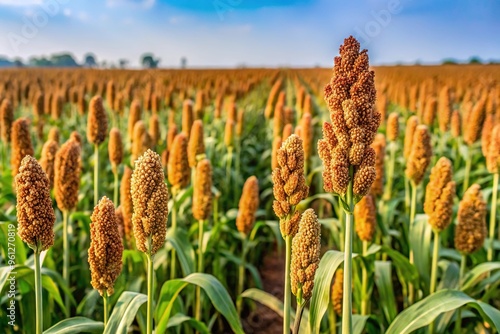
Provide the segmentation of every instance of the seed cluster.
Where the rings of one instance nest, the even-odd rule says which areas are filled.
[[[87,123],[87,138],[89,142],[95,145],[100,145],[105,139],[107,134],[108,124],[107,115],[103,105],[102,99],[100,96],[96,96],[91,99],[89,106],[89,113]]]
[[[412,144],[410,153],[408,157],[406,170],[405,171],[407,177],[417,185],[420,184],[431,161],[432,153],[431,137],[426,125],[418,125],[413,136]]]
[[[79,143],[73,140],[69,140],[63,144],[57,153],[55,161],[54,184],[55,197],[59,209],[63,211],[68,211],[74,209],[78,201],[78,193],[80,181],[81,165],[81,149]]]
[[[177,190],[184,188],[189,184],[190,180],[190,171],[187,153],[188,140],[187,135],[183,132],[182,132],[176,136],[170,150],[168,162],[168,179],[171,185]]]
[[[254,176],[250,176],[246,181],[243,187],[242,194],[240,198],[238,210],[238,214],[236,220],[236,226],[238,231],[246,235],[250,232],[253,227],[255,221],[256,215],[257,210],[259,205],[259,188],[258,179]]]
[[[205,153],[204,137],[203,128],[203,124],[201,120],[196,120],[193,124],[191,129],[191,133],[189,139],[187,152],[188,156],[189,165],[191,168],[196,167],[197,163],[197,157],[200,155]]]
[[[54,185],[55,164],[55,160],[57,152],[59,148],[58,142],[49,139],[43,146],[41,155],[40,164],[42,168],[46,173],[49,180],[50,185],[50,189],[52,189]]]
[[[459,205],[458,214],[458,224],[455,231],[455,236],[454,243],[457,250],[465,254],[470,254],[475,252],[482,247],[486,237],[487,232],[486,225],[486,202],[484,201],[480,186],[477,184],[473,184],[465,193],[462,200]]]
[[[196,175],[195,186],[193,192],[193,201],[192,210],[194,218],[198,220],[207,220],[211,212],[212,204],[212,168],[209,159],[202,159],[198,164],[196,168]]]
[[[355,206],[354,211],[355,229],[358,236],[360,240],[364,241],[371,242],[376,228],[376,208],[374,199],[372,195],[368,194],[362,198],[359,203]]]

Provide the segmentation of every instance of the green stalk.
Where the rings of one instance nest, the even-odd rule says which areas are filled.
[[[395,142],[390,142],[389,145],[389,160],[387,176],[386,180],[387,180],[386,188],[384,194],[384,200],[387,201],[391,199],[392,193],[393,184],[395,164],[395,160],[396,146]]]
[[[118,176],[118,169],[117,167],[113,169],[114,179],[114,203],[115,207],[117,207],[119,206],[118,197],[119,181]]]
[[[362,263],[362,292],[361,297],[362,295],[361,308],[361,314],[364,315],[368,315],[368,303],[369,299],[368,292],[368,275],[366,266]],[[363,245],[362,253],[364,257],[367,253],[368,247],[368,242],[364,240],[363,239],[362,247]]]
[[[468,146],[467,153],[465,170],[465,174],[463,188],[463,194],[468,189],[469,185],[470,172],[471,168],[472,161],[471,146]]]
[[[497,198],[499,178],[499,174],[498,172],[493,175],[493,184],[492,195],[490,215],[489,232],[489,245],[487,255],[487,259],[489,262],[493,261],[494,255],[493,241],[494,237],[496,222],[496,216]]]
[[[354,208],[353,187],[353,169],[351,165],[350,170],[350,180],[347,192],[347,204],[350,211],[346,213],[345,236],[344,259],[344,271],[343,294],[342,325],[342,333],[352,333],[352,251],[353,217],[352,213]]]
[[[291,306],[291,291],[290,272],[291,256],[291,252],[292,236],[287,235],[289,236],[285,236],[286,256],[285,270],[284,305],[284,313],[283,334],[290,334],[290,326],[291,320],[290,316]]]
[[[233,147],[231,146],[229,147],[228,148],[228,157],[226,163],[226,183],[228,194],[228,196],[230,192],[231,170],[233,154]]]
[[[148,267],[147,277],[148,281],[148,286],[147,291],[148,289],[147,310],[147,334],[151,334],[153,329],[153,290],[154,292],[153,286],[154,282],[153,275],[154,271],[153,266],[153,256],[147,253]]]
[[[238,315],[241,316],[242,308],[242,300],[241,295],[243,291],[244,286],[245,270],[245,263],[246,247],[246,243],[247,239],[246,235],[242,235],[243,238],[242,243],[242,247],[241,262],[239,266],[239,274],[238,278],[237,295],[236,294],[237,302],[237,307]]]
[[[409,239],[411,235],[412,226],[415,218],[416,212],[416,204],[417,190],[417,186],[412,180],[411,185],[412,192],[411,201],[410,219],[409,228]],[[415,297],[415,292],[413,284],[409,284],[409,297],[408,295],[409,302],[409,306],[410,306],[414,303]],[[414,265],[414,255],[412,247],[410,241],[409,243],[410,247],[409,254],[409,258],[410,264]]]
[[[332,334],[336,334],[336,323],[337,321],[335,311],[332,306],[331,304],[328,308],[329,326],[329,333]]]
[[[177,216],[176,201],[176,197],[177,191],[174,187],[174,189],[172,189],[172,198],[173,202],[172,211],[172,215],[171,219],[172,223],[171,227],[174,233],[177,227]],[[176,273],[176,251],[174,247],[171,252],[171,272],[170,279],[175,279]]]
[[[41,273],[40,252],[36,247],[34,254],[34,265],[35,285],[35,289],[36,311],[36,334],[42,334],[43,330],[43,315],[42,294]]]
[[[440,232],[435,230],[434,231],[434,244],[432,260],[431,274],[430,289],[430,295],[431,295],[436,291],[437,277],[437,266],[439,254],[440,238]],[[430,323],[429,328],[429,334],[433,334],[435,329],[435,321],[434,321]]]
[[[103,296],[104,320],[104,328],[107,325],[109,317],[109,297],[107,292],[105,289]]]
[[[461,260],[460,270],[459,279],[459,287],[463,286],[462,285],[462,280],[465,273],[466,267],[466,255],[462,253]],[[454,330],[455,334],[460,334],[461,332],[461,309],[459,308],[457,313],[457,317]]]
[[[200,220],[199,222],[198,231],[198,271],[199,273],[203,273],[203,236],[204,224],[204,220]],[[196,320],[201,321],[201,287],[197,285],[196,288]]]
[[[406,214],[410,214],[411,198],[410,182],[408,178],[406,177],[404,178],[405,182],[405,210]]]
[[[98,177],[99,163],[98,144],[94,145],[95,156],[94,175],[94,206],[97,206],[98,202]]]
[[[302,315],[304,309],[305,303],[298,303],[296,312],[294,324],[292,333],[294,334],[298,334],[299,332]]]
[[[69,246],[68,217],[68,213],[67,209],[62,211],[63,215],[63,279],[65,283],[68,288],[70,287],[69,266],[70,249]],[[70,317],[70,304],[69,297],[66,293],[65,296],[66,317]]]

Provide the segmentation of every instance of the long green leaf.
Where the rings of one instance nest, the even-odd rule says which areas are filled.
[[[485,262],[487,263],[482,263],[478,265],[468,272],[464,278],[461,290],[464,291],[472,287],[484,278],[483,275],[489,272],[500,269],[500,262]]]
[[[166,240],[170,242],[176,251],[184,276],[186,276],[196,271],[194,262],[195,254],[188,237],[186,232],[182,229],[178,228],[179,229],[169,229],[167,233]]]
[[[167,328],[173,328],[178,326],[184,323],[185,322],[187,322],[200,333],[203,334],[209,334],[210,332],[206,325],[204,323],[197,320],[184,314],[178,314],[180,313],[176,314],[170,318],[168,323]]]
[[[485,303],[477,301],[460,291],[454,290],[442,290],[424,299],[408,308],[399,314],[388,329],[386,334],[403,334],[410,333],[420,328],[428,325],[433,321],[442,313],[457,309],[466,304],[478,310],[482,317],[489,323],[498,330],[500,327],[500,311]]]
[[[140,306],[146,302],[147,302],[148,296],[144,294],[128,291],[124,291],[114,307],[108,322],[105,329],[104,334],[126,334],[128,331],[128,329],[134,320],[137,312]]]
[[[310,331],[313,333],[318,333],[321,321],[328,307],[330,300],[331,283],[334,274],[339,265],[344,261],[344,253],[332,250],[330,250],[324,254],[321,260],[315,276],[313,292],[310,303],[310,312],[309,321]]]
[[[95,321],[91,319],[83,317],[74,317],[72,318],[64,319],[42,333],[47,334],[64,334],[83,333],[102,333],[104,329],[104,326],[102,322]]]
[[[353,334],[362,334],[366,323],[369,318],[369,316],[368,315],[362,316],[364,315],[358,315],[356,314],[352,316],[352,318]]]
[[[381,261],[375,261],[375,283],[377,287],[380,296],[383,296],[379,300],[380,306],[389,325],[397,315],[397,311],[396,300],[394,294],[394,288],[392,282],[392,269],[391,262]]]
[[[430,275],[430,260],[431,240],[432,230],[428,222],[428,216],[424,214],[418,214],[415,219],[410,230],[410,244],[414,252],[414,262],[420,276],[424,284],[424,286],[429,287]]]

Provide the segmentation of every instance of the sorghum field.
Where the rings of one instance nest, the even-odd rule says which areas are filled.
[[[352,36],[344,41],[331,69],[152,70],[14,69],[0,71],[0,209],[0,332],[5,333],[387,333],[497,333],[500,329],[500,237],[498,199],[500,156],[500,65],[473,65],[369,67],[368,54]]]

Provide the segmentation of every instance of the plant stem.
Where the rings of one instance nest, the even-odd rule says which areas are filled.
[[[290,334],[290,325],[291,295],[291,291],[290,272],[291,256],[291,252],[292,236],[289,235],[285,237],[286,255],[285,271],[284,304],[284,311],[283,334]]]
[[[42,334],[43,328],[43,316],[42,295],[41,272],[40,255],[40,251],[35,250],[34,255],[34,265],[35,285],[35,289],[36,311],[36,334]]]
[[[175,234],[175,231],[177,227],[177,218],[176,199],[177,191],[175,187],[173,190],[172,188],[172,198],[173,202],[172,211],[172,215],[171,219],[172,223],[171,227]],[[176,252],[175,248],[173,248],[171,254],[171,272],[170,279],[174,279],[176,275]]]
[[[405,210],[406,214],[410,214],[411,198],[410,182],[408,178],[406,176],[405,179]]]
[[[200,219],[198,229],[198,271],[199,273],[203,273],[203,239],[204,221]],[[196,288],[196,320],[201,321],[201,287],[197,285]]]
[[[361,314],[363,315],[367,315],[368,313],[368,303],[369,299],[368,292],[368,274],[366,266],[362,263],[362,289]],[[362,252],[363,256],[366,256],[368,248],[368,241],[364,240],[363,241],[362,245],[363,247]]]
[[[459,281],[459,287],[463,286],[462,285],[462,280],[465,273],[466,267],[466,255],[462,253],[461,260],[460,268]],[[455,324],[455,331],[454,329],[455,334],[460,334],[461,332],[461,310],[459,307],[457,314],[457,318]]]
[[[153,258],[154,257],[149,254],[145,254],[147,255],[148,265],[147,280],[148,278],[148,286],[147,291],[148,289],[147,310],[147,334],[151,334],[152,333],[153,325],[153,291],[154,291],[153,286],[154,282],[153,275]]]
[[[231,170],[233,154],[233,147],[231,146],[229,147],[228,148],[228,155],[226,163],[226,184],[228,195],[229,195],[231,189],[230,185],[231,177]]]
[[[411,205],[410,216],[409,229],[408,238],[410,239],[411,237],[411,232],[413,223],[415,219],[416,213],[416,204],[417,190],[417,186],[412,180],[411,183],[412,194],[411,199]],[[409,297],[408,295],[409,302],[409,306],[411,306],[414,302],[415,296],[415,292],[413,284],[409,284]],[[410,264],[414,265],[414,254],[412,246],[410,240],[407,241],[410,246],[409,255],[409,260]]]
[[[434,231],[434,244],[432,260],[431,274],[430,289],[430,295],[431,295],[436,291],[437,277],[437,265],[439,256],[440,238],[440,232],[435,230]],[[435,329],[435,321],[432,321],[429,326],[429,334],[433,334]]]
[[[245,263],[246,247],[246,243],[247,239],[246,235],[243,235],[242,245],[241,262],[239,266],[239,274],[238,279],[237,296],[236,294],[237,302],[237,307],[238,315],[241,316],[242,306],[242,300],[241,295],[243,291],[244,286],[245,270]]]
[[[352,213],[354,208],[353,189],[353,169],[351,165],[350,170],[350,180],[347,192],[347,204],[351,212],[346,212],[345,236],[344,259],[344,271],[343,294],[342,323],[342,333],[352,333],[352,241],[353,217]]]
[[[68,288],[70,287],[69,266],[69,262],[70,252],[69,243],[68,220],[68,213],[67,209],[62,211],[63,215],[63,279],[65,283]],[[66,293],[65,296],[66,317],[70,317],[70,308],[69,297]]]
[[[493,184],[492,195],[490,215],[489,232],[489,245],[487,255],[487,259],[489,262],[493,261],[494,255],[494,249],[493,245],[496,222],[496,216],[497,198],[499,178],[499,174],[498,172],[493,175]]]
[[[108,301],[109,303],[109,297],[107,291],[104,291],[103,297],[104,319],[104,326],[105,328],[108,322],[109,308]]]
[[[472,161],[471,146],[468,146],[467,151],[466,164],[465,168],[465,172],[463,188],[463,194],[468,189],[469,185],[470,172],[471,168]]]
[[[116,168],[113,173],[114,175],[114,204],[116,208],[119,206],[118,197],[119,182],[118,179],[118,168]]]
[[[294,334],[298,334],[299,332],[302,315],[304,308],[305,303],[298,303],[296,312],[294,324],[292,333]]]
[[[328,313],[329,319],[329,333],[332,334],[336,334],[336,316],[335,311],[332,306],[331,304],[328,309],[329,311],[329,315]]]
[[[94,206],[97,206],[98,202],[98,179],[99,161],[98,144],[94,145],[95,156],[94,175]]]
[[[387,201],[391,199],[392,194],[394,169],[395,169],[395,159],[396,147],[396,143],[391,141],[390,143],[389,141],[389,160],[387,176],[387,182],[385,191],[384,196],[384,200]]]

